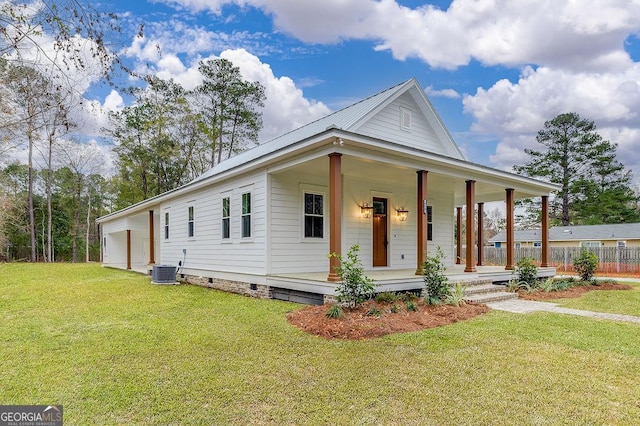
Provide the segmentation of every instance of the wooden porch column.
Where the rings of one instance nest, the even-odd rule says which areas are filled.
[[[515,238],[514,227],[514,189],[508,187],[506,190],[506,262],[505,270],[514,270],[514,242]]]
[[[427,171],[421,170],[417,172],[417,266],[415,274],[418,275],[422,275],[423,271],[423,264],[426,259],[427,253],[428,222],[427,205]]]
[[[478,203],[478,213],[477,244],[477,266],[483,266],[483,244],[484,246],[483,237],[484,222],[483,217],[484,213],[483,211],[484,203]]]
[[[548,251],[549,241],[548,218],[548,196],[542,196],[542,215],[541,234],[541,247],[542,253],[541,260],[541,267],[549,267],[549,258]]]
[[[154,220],[154,211],[150,209],[149,214],[149,239],[150,243],[149,256],[149,264],[151,265],[155,264],[155,243]]]
[[[342,186],[341,163],[341,158],[342,154],[338,153],[333,153],[328,155],[330,160],[329,169],[329,182],[330,211],[329,252],[341,255],[341,227],[342,205]],[[330,256],[329,267],[330,269],[327,280],[334,282],[342,280],[335,269],[340,266],[338,259]]]
[[[474,238],[475,234],[474,223],[475,189],[475,180],[467,180],[466,183],[466,266],[464,272],[476,272],[476,269],[474,260]]]
[[[126,269],[129,270],[131,269],[131,230],[127,230],[126,233],[126,258],[127,256],[126,265]]]
[[[462,207],[456,207],[456,229],[457,227],[456,236],[456,264],[461,264],[462,247]]]

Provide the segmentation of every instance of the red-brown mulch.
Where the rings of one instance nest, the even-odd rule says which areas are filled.
[[[519,298],[527,300],[546,300],[562,298],[575,298],[580,296],[587,292],[599,290],[631,290],[633,287],[629,285],[606,281],[605,281],[595,285],[589,285],[575,286],[566,290],[551,292],[545,292],[540,290],[530,293],[520,290],[518,292]]]
[[[417,311],[407,311],[404,302],[398,301],[396,305],[402,309],[396,313],[391,312],[392,304],[369,301],[353,309],[343,309],[343,316],[339,318],[327,318],[326,313],[330,305],[310,306],[286,315],[289,323],[306,332],[328,339],[351,339],[356,340],[379,337],[387,334],[414,331],[442,326],[469,319],[489,311],[488,307],[483,304],[468,303],[459,307],[450,305],[431,306],[415,301]],[[378,317],[365,315],[374,304],[383,313]]]

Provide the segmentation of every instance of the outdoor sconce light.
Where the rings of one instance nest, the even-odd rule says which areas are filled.
[[[407,220],[408,216],[408,210],[405,210],[404,206],[400,206],[396,211],[397,211],[397,216],[399,220],[403,222]]]
[[[371,218],[373,213],[373,206],[368,206],[370,205],[366,202],[365,202],[360,206],[361,210],[362,217],[367,218]]]

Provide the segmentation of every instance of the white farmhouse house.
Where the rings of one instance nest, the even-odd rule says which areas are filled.
[[[224,161],[184,186],[99,218],[102,235],[102,259],[105,266],[149,272],[154,264],[180,265],[178,274],[184,281],[262,297],[294,298],[299,296],[315,302],[334,295],[337,259],[326,257],[330,252],[345,254],[351,245],[360,244],[360,258],[368,273],[376,274],[389,290],[421,287],[418,277],[423,260],[438,246],[443,249],[448,267],[459,262],[462,236],[454,231],[460,229],[462,207],[482,209],[483,202],[502,201],[506,203],[508,230],[513,239],[513,203],[516,198],[542,197],[544,211],[549,192],[558,189],[555,185],[480,165],[466,160],[416,80],[411,79]],[[461,273],[473,278],[482,264],[481,250],[476,253],[474,215],[469,214],[466,223],[466,262]],[[513,268],[512,252],[505,268]]]

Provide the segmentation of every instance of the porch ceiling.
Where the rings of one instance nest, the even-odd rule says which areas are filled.
[[[342,175],[374,182],[396,182],[400,185],[416,187],[416,171],[421,170],[429,170],[429,164],[422,164],[423,167],[412,167],[394,162],[345,154],[342,158]],[[459,171],[451,175],[441,172],[429,171],[428,175],[427,192],[447,193],[452,192],[455,200],[455,204],[459,206],[464,205],[466,201],[466,180],[472,179],[476,180],[475,190],[476,202],[505,201],[505,188],[514,188],[514,182],[505,181],[500,183],[480,180],[481,177],[471,175],[467,178],[459,176]],[[287,172],[302,175],[328,176],[329,168],[328,158],[322,157],[298,163],[288,168],[279,170],[278,172]],[[516,198],[526,198],[539,196],[540,192],[533,190],[526,190],[526,188],[516,188],[515,193]]]

